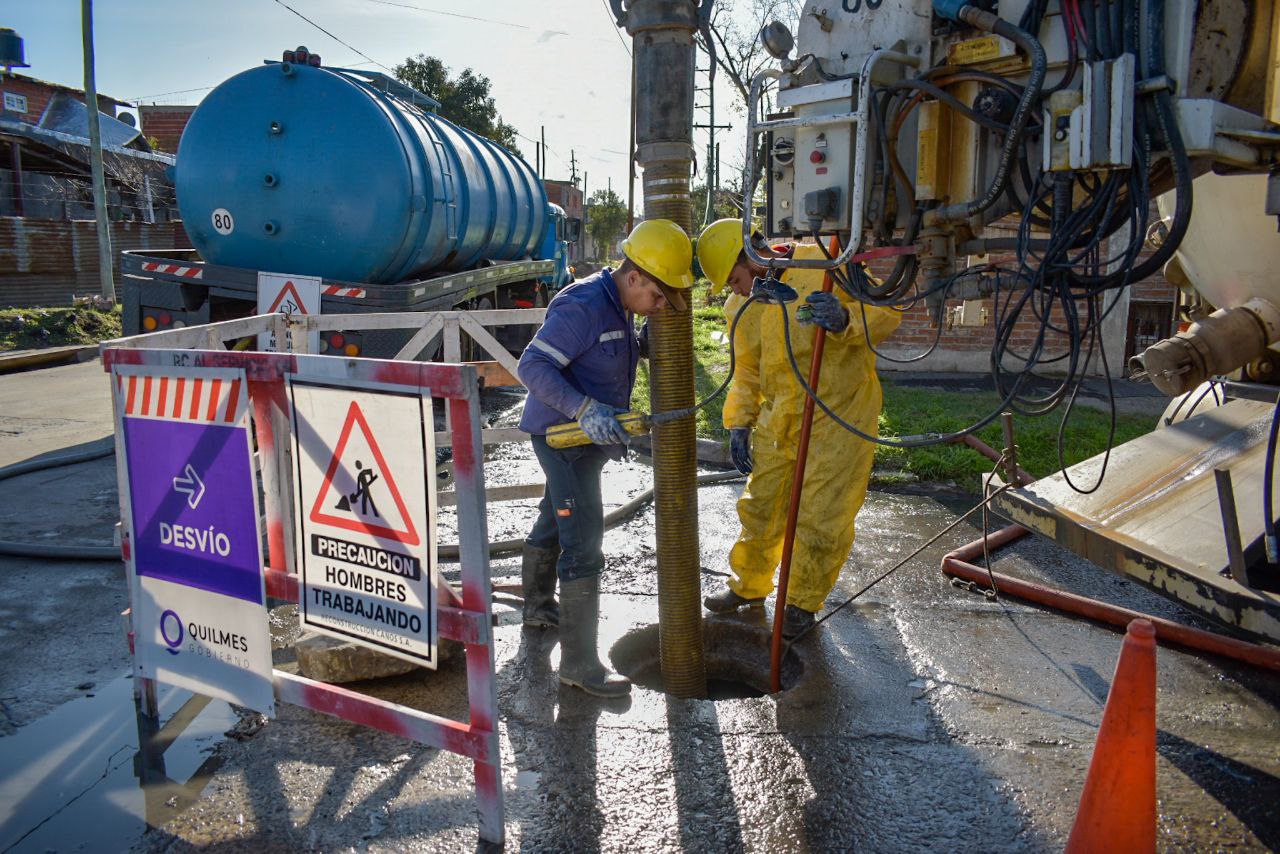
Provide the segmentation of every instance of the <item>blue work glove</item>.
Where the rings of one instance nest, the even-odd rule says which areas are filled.
[[[730,453],[733,464],[742,474],[750,474],[753,469],[753,461],[751,447],[751,428],[732,428],[730,432]]]
[[[626,411],[589,399],[578,419],[581,429],[594,444],[601,445],[627,444],[628,434],[616,418],[617,414]]]
[[[835,294],[826,292],[814,292],[807,295],[806,302],[811,310],[808,318],[800,318],[798,322],[813,324],[821,327],[829,332],[836,333],[842,332],[849,325],[849,312],[840,302]]]

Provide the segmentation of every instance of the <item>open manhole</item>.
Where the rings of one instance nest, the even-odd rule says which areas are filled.
[[[750,623],[750,617],[730,616],[703,619],[703,647],[709,699],[720,700],[762,697],[770,693],[770,653],[771,625],[760,619]],[[652,625],[632,631],[620,639],[609,652],[613,667],[640,687],[659,692],[664,691],[661,669],[658,625]],[[796,650],[786,650],[782,663],[781,682],[783,692],[795,687],[803,677],[804,665]]]

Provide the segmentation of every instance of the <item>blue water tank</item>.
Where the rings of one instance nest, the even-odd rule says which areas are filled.
[[[176,190],[185,228],[195,248],[210,263],[368,283],[390,283],[441,272],[469,269],[484,261],[507,261],[536,256],[549,222],[549,206],[541,180],[525,161],[494,143],[384,91],[354,73],[288,62],[264,65],[236,75],[213,90],[192,115],[182,137],[177,157]]]

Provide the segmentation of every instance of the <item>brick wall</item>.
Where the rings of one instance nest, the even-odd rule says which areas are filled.
[[[73,295],[97,294],[100,290],[96,224],[93,220],[45,221],[14,217],[0,217],[0,307],[70,305]],[[135,249],[148,249],[162,255],[167,250],[192,247],[180,222],[153,224],[130,222],[112,222],[111,227],[113,253]],[[119,279],[117,262],[117,289]]]
[[[196,107],[192,106],[164,105],[166,106],[139,106],[141,131],[146,138],[156,140],[160,151],[176,155],[181,137],[187,123]]]
[[[72,93],[80,102],[84,100],[82,91],[15,74],[5,74],[0,71],[0,93],[8,93],[25,97],[27,102],[27,109],[25,113],[15,113],[11,112],[6,114],[32,124],[37,123],[48,103],[57,91]],[[99,93],[98,99],[100,112],[113,117],[117,116],[117,106],[124,104]],[[0,110],[4,101],[0,100]]]
[[[581,189],[567,182],[548,180],[544,182],[549,201],[564,209],[568,217],[581,219],[583,215],[583,195]]]
[[[895,363],[881,358],[879,367],[883,370],[942,371],[989,371],[991,350],[995,332],[993,300],[987,298],[980,303],[986,310],[988,319],[982,327],[943,328],[936,351],[927,358],[908,364]],[[1130,286],[1128,298],[1115,308],[1104,327],[1105,343],[1112,375],[1120,375],[1135,332],[1128,321],[1130,302],[1173,303],[1176,290],[1158,273]],[[928,308],[921,304],[905,312],[900,328],[880,349],[898,358],[916,355],[928,349],[939,334]],[[1011,336],[1011,351],[1027,353],[1039,334],[1040,322],[1032,311],[1024,310]],[[1045,353],[1052,354],[1064,352],[1066,337],[1051,331],[1046,337]],[[873,263],[872,270],[883,278],[893,269],[892,259]],[[1017,268],[1013,256],[992,256],[991,260],[1006,267]],[[988,235],[992,237],[1013,236],[993,227]],[[957,299],[946,302],[948,309],[962,305]],[[1047,373],[1055,373],[1055,364],[1042,366]],[[1055,308],[1052,317],[1061,320],[1061,312]],[[1145,248],[1141,258],[1148,257],[1151,250]],[[1090,373],[1100,366],[1096,359]]]

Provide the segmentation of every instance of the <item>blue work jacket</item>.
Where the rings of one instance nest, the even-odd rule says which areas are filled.
[[[639,348],[632,315],[623,308],[611,271],[607,268],[562,290],[551,301],[541,328],[524,351],[519,363],[519,378],[529,391],[519,428],[530,434],[545,434],[549,427],[574,420],[588,397],[620,409],[628,409],[639,357]]]

